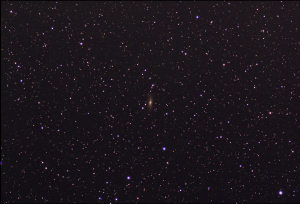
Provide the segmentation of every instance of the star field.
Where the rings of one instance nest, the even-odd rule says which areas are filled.
[[[268,202],[300,202],[299,162],[300,132],[299,118],[300,58],[300,15],[299,2],[212,2],[8,2],[1,3],[1,202],[51,203],[146,202]]]

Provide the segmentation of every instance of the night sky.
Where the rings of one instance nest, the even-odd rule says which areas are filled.
[[[200,202],[300,202],[299,156],[300,142],[299,110],[300,68],[300,13],[299,2],[84,2],[2,2],[1,8],[1,202]]]

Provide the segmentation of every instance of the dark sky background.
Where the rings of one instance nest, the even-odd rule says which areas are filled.
[[[299,122],[300,54],[300,15],[299,2],[86,2],[2,2],[1,8],[1,202],[200,202],[300,202],[299,160],[300,134]]]

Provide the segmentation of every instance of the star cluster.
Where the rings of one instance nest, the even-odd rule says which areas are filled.
[[[2,2],[1,23],[1,202],[49,202],[53,203],[66,202],[121,202],[280,202],[300,202],[299,165],[299,103],[300,73],[299,2],[113,2],[9,2]]]

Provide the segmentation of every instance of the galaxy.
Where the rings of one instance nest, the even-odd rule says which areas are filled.
[[[154,107],[155,102],[154,99],[154,94],[153,93],[149,93],[147,101],[147,104],[146,104],[148,108],[149,112],[152,112]]]
[[[185,1],[169,2],[63,1],[28,2],[1,1],[1,198],[1,203],[232,203],[300,203],[299,160],[300,137],[299,112],[300,74],[299,1],[241,1]]]

